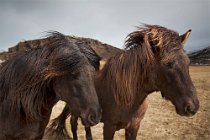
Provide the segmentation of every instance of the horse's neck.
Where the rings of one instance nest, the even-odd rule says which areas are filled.
[[[97,74],[96,79],[96,83],[95,83],[99,98],[100,99],[101,97],[103,101],[104,98],[110,99],[114,98],[113,96],[117,93],[112,90],[112,88],[116,88],[118,92],[118,96],[126,96],[126,94],[133,94],[134,99],[132,101],[132,106],[139,106],[144,100],[147,97],[148,93],[154,90],[153,83],[150,77],[150,71],[152,70],[147,68],[151,65],[146,64],[145,67],[147,70],[147,75],[142,75],[145,73],[144,68],[144,63],[142,63],[142,60],[138,60],[136,59],[141,59],[142,56],[137,56],[142,54],[138,54],[132,53],[134,54],[128,54],[130,53],[128,50],[127,54],[123,53],[116,56],[107,62],[107,63],[101,71]],[[131,93],[121,93],[118,91],[128,91],[128,86],[131,86],[133,92]],[[124,81],[128,82],[128,83],[127,87],[122,85],[121,82]],[[120,77],[120,80],[115,80]]]

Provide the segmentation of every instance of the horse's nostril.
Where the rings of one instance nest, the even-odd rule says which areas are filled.
[[[189,104],[188,103],[185,107],[185,112],[190,112],[191,108]]]
[[[185,112],[190,115],[194,115],[196,112],[195,108],[191,105],[189,104],[188,103],[185,107]]]
[[[98,123],[97,118],[95,114],[90,114],[88,117],[88,121],[89,121],[91,125],[93,125],[97,123]]]

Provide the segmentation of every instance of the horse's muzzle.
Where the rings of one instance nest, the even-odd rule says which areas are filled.
[[[86,127],[95,125],[99,123],[101,119],[102,113],[101,109],[101,108],[97,110],[99,111],[95,111],[91,109],[90,109],[88,114],[86,118],[83,118],[82,116],[82,121],[83,125],[87,126]]]
[[[184,108],[185,116],[194,116],[192,115],[196,114],[197,110],[198,112],[199,106],[199,102],[198,101],[194,102],[192,101],[188,101],[185,105],[184,103]]]

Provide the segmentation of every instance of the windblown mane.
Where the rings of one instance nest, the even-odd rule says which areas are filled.
[[[88,48],[83,49],[82,47],[78,47],[77,45],[72,43],[63,35],[57,32],[52,32],[48,38],[49,42],[44,46],[33,49],[26,52],[21,52],[11,59],[2,64],[0,72],[0,109],[1,113],[9,109],[10,111],[15,112],[21,112],[26,116],[32,118],[40,118],[41,114],[43,111],[43,107],[47,106],[46,97],[49,98],[54,95],[48,97],[47,93],[51,92],[49,87],[52,79],[58,76],[62,76],[72,72],[80,69],[83,64],[88,62],[98,69],[98,65],[100,58],[94,51]]]
[[[73,41],[69,38],[74,36],[66,36],[63,35],[63,37],[65,37],[66,41],[67,39],[69,43],[74,44],[79,48],[79,49],[85,56],[89,61],[90,64],[97,70],[99,70],[101,57],[95,52],[95,50],[91,48],[91,47],[87,45],[86,46],[82,43],[84,42],[71,42]],[[60,34],[61,36],[62,34],[58,33],[60,32],[52,31],[54,32],[49,32],[49,36],[50,38],[48,39],[55,38],[53,39],[59,38]]]
[[[114,93],[115,99],[119,106],[128,107],[132,106],[137,94],[141,93],[145,85],[147,85],[149,79],[148,76],[152,71],[152,66],[156,63],[155,59],[159,57],[160,61],[165,61],[173,57],[172,49],[173,50],[179,49],[176,46],[179,37],[177,33],[166,28],[160,26],[154,25],[145,25],[137,28],[137,30],[129,34],[125,42],[125,52],[122,53],[108,60],[102,71],[102,79],[105,78],[110,79],[106,81],[113,81],[111,88],[110,87],[110,92]],[[159,56],[155,55],[157,51],[160,51]],[[163,49],[156,50],[161,47]]]
[[[181,47],[177,44],[180,44],[181,42],[180,38],[178,33],[174,31],[158,25],[149,25],[145,24],[142,26],[137,27],[137,31],[135,31],[129,34],[125,43],[125,49],[128,50],[132,48],[141,46],[142,42],[146,44],[148,48],[152,49],[152,50],[154,53],[159,52],[159,56],[155,56],[157,57],[160,57],[161,61],[163,62],[173,58],[174,51],[179,50],[180,50]]]
[[[80,50],[86,57],[89,61],[92,66],[98,71],[99,70],[101,57],[100,56],[96,54],[95,50],[93,49],[89,46],[88,45],[84,46],[83,42],[76,42],[77,46],[81,49]]]

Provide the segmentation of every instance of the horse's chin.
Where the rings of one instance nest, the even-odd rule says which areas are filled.
[[[180,108],[179,110],[179,108],[175,106],[176,112],[177,114],[181,116],[190,117],[194,115],[195,113],[186,112],[184,108]]]
[[[100,122],[91,122],[86,119],[81,119],[82,123],[85,127],[90,127],[95,125],[99,123]]]
[[[170,99],[166,97],[168,96],[164,96],[166,95],[162,92],[161,91],[161,95],[163,99],[168,100]]]

